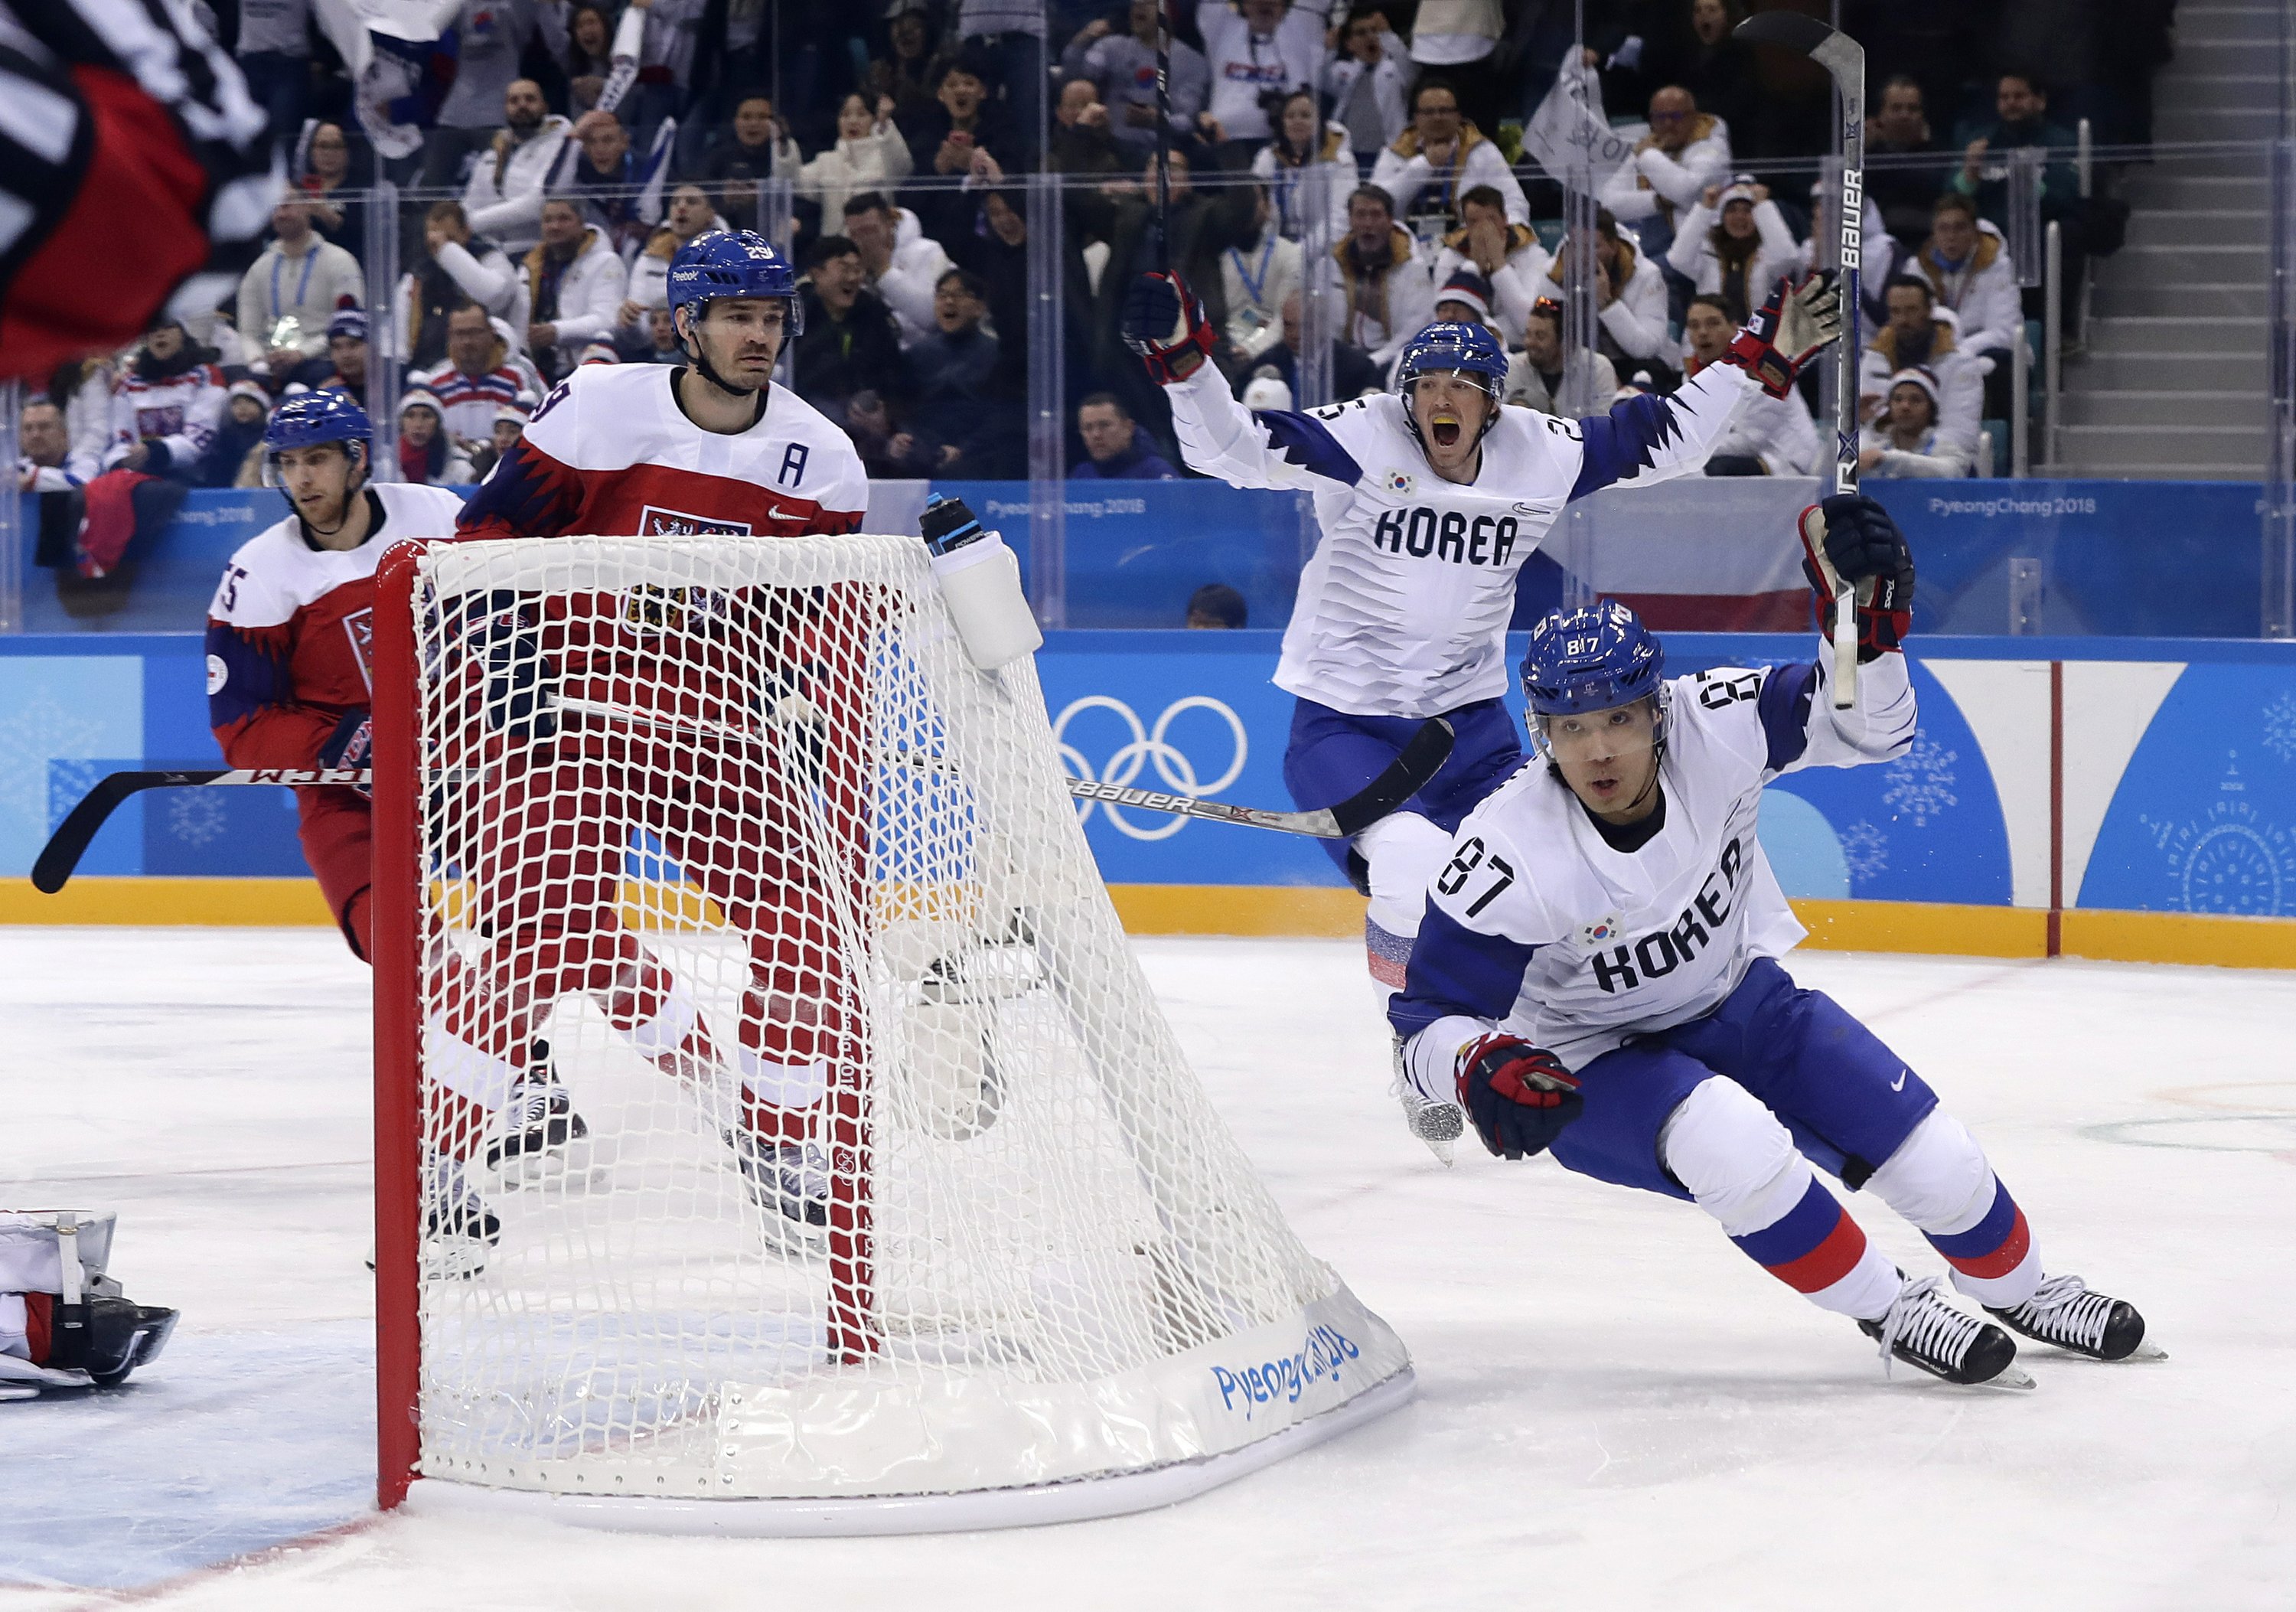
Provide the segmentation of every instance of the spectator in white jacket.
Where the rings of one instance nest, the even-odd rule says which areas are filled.
[[[237,296],[238,328],[264,352],[269,370],[279,384],[305,360],[325,356],[327,325],[339,306],[364,301],[365,278],[357,260],[344,249],[323,239],[311,226],[308,204],[293,198],[281,201],[272,213],[275,236],[243,275]]]
[[[528,348],[547,379],[555,381],[573,367],[584,348],[597,339],[611,340],[627,280],[623,264],[603,229],[586,221],[580,200],[562,195],[545,201],[540,216],[541,242],[525,256],[525,275],[533,319],[527,331]]]
[[[144,338],[141,350],[117,380],[111,405],[111,442],[101,461],[104,470],[121,469],[187,480],[213,440],[224,409],[226,386],[208,350],[193,345],[181,321],[164,316]]]
[[[1412,94],[1413,125],[1381,154],[1371,182],[1389,193],[1398,213],[1406,218],[1421,214],[1441,214],[1447,228],[1457,223],[1458,197],[1470,188],[1487,185],[1502,194],[1510,223],[1528,220],[1527,200],[1503,152],[1462,116],[1456,89],[1447,80],[1431,75],[1421,80]]]
[[[1798,391],[1791,390],[1783,399],[1758,391],[1742,404],[1723,437],[1715,444],[1706,465],[1707,475],[1804,475],[1811,473],[1820,448],[1814,420]],[[1742,321],[1719,293],[1699,293],[1688,303],[1685,322],[1685,374],[1690,376],[1721,359]]]
[[[1792,234],[1766,186],[1742,174],[1725,186],[1710,186],[1685,216],[1667,254],[1667,262],[1692,282],[1697,292],[1718,295],[1735,325],[1743,323],[1765,301],[1776,280],[1795,273],[1800,252]]]
[[[1309,204],[1314,184],[1320,183],[1325,193],[1324,215],[1329,240],[1335,241],[1346,233],[1348,200],[1358,183],[1356,168],[1344,152],[1344,130],[1320,122],[1315,91],[1303,88],[1292,92],[1281,109],[1278,136],[1253,156],[1250,171],[1268,185],[1281,234],[1288,240],[1301,241],[1308,232]]]
[[[847,95],[838,114],[838,136],[834,144],[800,169],[798,193],[818,203],[824,220],[842,218],[848,201],[865,192],[889,193],[913,171],[914,159],[905,137],[892,120],[890,97],[881,97],[873,114],[865,97],[857,93]]]
[[[1616,219],[1605,210],[1598,210],[1596,232],[1598,348],[1621,369],[1651,366],[1673,374],[1675,353],[1669,340],[1668,292],[1658,266],[1622,236]],[[1549,294],[1560,300],[1569,247],[1567,236],[1553,259],[1546,276]]]
[[[1286,298],[1300,291],[1302,249],[1297,242],[1285,239],[1275,226],[1275,214],[1265,185],[1254,186],[1253,237],[1245,243],[1231,245],[1221,252],[1220,266],[1226,314],[1224,333],[1241,358],[1252,359],[1281,339],[1281,310]]]
[[[2024,318],[2021,296],[2005,238],[1992,223],[1979,219],[1972,199],[1950,191],[1932,204],[1931,234],[1915,253],[1912,267],[1928,281],[1939,304],[1953,310],[1958,322],[1960,350],[1972,357],[1985,379],[1988,411],[2005,418],[2009,406],[2011,349],[2023,338]]]
[[[662,226],[655,232],[629,267],[625,296],[618,310],[618,324],[626,332],[636,332],[652,308],[667,304],[668,267],[683,246],[703,234],[728,229],[727,222],[715,211],[707,190],[697,183],[681,183],[672,191]]]
[[[475,303],[490,317],[503,318],[513,333],[523,333],[529,321],[529,292],[524,277],[504,250],[473,234],[462,203],[449,200],[434,202],[426,212],[423,230],[430,264],[409,271],[398,284],[392,334],[396,352],[418,366],[434,363],[444,350],[446,317],[462,301]]]
[[[1554,263],[1529,226],[1508,221],[1502,195],[1493,187],[1478,185],[1460,197],[1461,226],[1444,236],[1433,258],[1431,279],[1440,287],[1463,267],[1471,267],[1480,274],[1491,291],[1491,323],[1509,346],[1522,344],[1532,304],[1550,289],[1547,275]]]
[[[1650,133],[1636,144],[1632,162],[1622,164],[1602,188],[1600,202],[1619,219],[1634,224],[1647,251],[1663,251],[1670,243],[1678,220],[1690,210],[1709,186],[1724,183],[1733,168],[1728,127],[1720,119],[1699,111],[1690,91],[1669,85],[1653,93],[1649,106]]]
[[[1414,72],[1402,42],[1391,30],[1383,9],[1358,3],[1346,22],[1340,53],[1324,68],[1322,88],[1329,98],[1332,120],[1346,131],[1346,147],[1355,159],[1359,181],[1369,177],[1381,153],[1402,136],[1411,119],[1405,92]]]
[[[1885,409],[1895,375],[1909,368],[1923,368],[1933,378],[1939,398],[1938,429],[1966,464],[1974,464],[1980,429],[1984,382],[1973,359],[1960,348],[1953,311],[1936,305],[1928,282],[1910,273],[1890,283],[1885,291],[1890,318],[1873,336],[1859,360],[1860,421],[1873,423]]]
[[[846,203],[842,214],[843,234],[852,241],[860,256],[864,273],[863,287],[880,298],[894,313],[905,350],[939,331],[935,308],[937,282],[955,265],[939,243],[924,234],[914,211],[895,206],[882,193],[872,191],[854,195]]]
[[[1546,298],[1535,302],[1527,321],[1522,351],[1511,355],[1505,400],[1551,415],[1561,415],[1575,382],[1585,382],[1579,391],[1594,412],[1605,410],[1620,386],[1611,358],[1598,352],[1589,355],[1583,349],[1565,354],[1562,341],[1563,310],[1559,301]]]
[[[480,152],[472,169],[463,200],[470,227],[478,234],[497,241],[513,256],[524,253],[537,242],[543,201],[571,159],[571,125],[566,118],[548,113],[540,85],[522,78],[509,84],[504,97],[505,127],[495,135],[490,149]]]
[[[1925,367],[1902,369],[1890,378],[1885,413],[1860,432],[1859,465],[1861,475],[1876,478],[1958,478],[1970,474],[1971,461],[1962,440],[1945,424],[1943,394],[1938,377]]]
[[[1345,301],[1340,339],[1365,351],[1382,368],[1399,352],[1402,344],[1431,320],[1434,288],[1407,233],[1395,224],[1392,206],[1385,192],[1374,185],[1358,187],[1349,200],[1349,233],[1332,251]]]
[[[1221,0],[1201,0],[1197,10],[1198,30],[1204,43],[1210,83],[1209,103],[1198,123],[1203,136],[1216,145],[1235,143],[1239,162],[1275,132],[1267,95],[1279,98],[1293,87],[1315,85],[1324,61],[1326,0],[1240,0],[1233,6]]]

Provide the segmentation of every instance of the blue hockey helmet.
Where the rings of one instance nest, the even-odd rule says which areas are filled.
[[[1469,378],[1485,392],[1490,402],[1477,440],[1496,424],[1508,371],[1507,356],[1494,333],[1482,324],[1443,321],[1426,326],[1405,344],[1397,372],[1397,390],[1404,397],[1406,418],[1414,435],[1425,447],[1424,437],[1412,405],[1413,382],[1424,374],[1453,371]]]
[[[668,271],[668,300],[673,317],[679,308],[693,306],[695,321],[704,317],[710,300],[748,298],[783,300],[787,306],[785,341],[801,334],[801,309],[795,273],[786,259],[764,236],[749,230],[709,231],[684,244],[676,254]]]
[[[276,465],[280,452],[340,442],[352,465],[354,486],[368,468],[373,427],[365,411],[348,392],[332,388],[290,397],[274,410],[265,430],[263,465],[266,485],[281,486]]]
[[[1627,605],[1612,601],[1547,614],[1532,628],[1519,674],[1533,718],[1579,714],[1610,709],[1657,695],[1663,687],[1663,647]]]

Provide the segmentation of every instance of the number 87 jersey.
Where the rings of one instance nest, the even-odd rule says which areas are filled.
[[[1812,765],[1845,767],[1894,758],[1912,741],[1916,710],[1901,655],[1885,655],[1862,669],[1858,707],[1834,711],[1821,663],[1710,670],[1662,684],[1658,827],[1643,821],[1616,846],[1549,765],[1534,758],[1468,815],[1432,887],[1403,990],[1390,1008],[1413,1081],[1426,1094],[1450,1101],[1456,1047],[1496,1024],[1554,1051],[1574,1070],[1636,1035],[1681,1024],[1711,1010],[1738,985],[1753,958],[1782,956],[1803,936],[1756,836],[1762,787],[1779,774]]]

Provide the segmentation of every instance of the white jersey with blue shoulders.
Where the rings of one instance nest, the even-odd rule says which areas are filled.
[[[1857,707],[1833,709],[1825,658],[1770,669],[1719,669],[1669,680],[1660,776],[1662,824],[1633,851],[1616,849],[1566,785],[1538,761],[1527,765],[1472,811],[1455,837],[1451,860],[1433,883],[1402,991],[1390,1006],[1412,1082],[1431,1098],[1451,1102],[1457,1049],[1496,1026],[1552,1050],[1575,1070],[1638,1033],[1665,1029],[1708,1013],[1736,988],[1753,958],[1782,956],[1803,937],[1755,833],[1763,785],[1782,774],[1811,766],[1847,767],[1894,759],[1913,743],[1917,710],[1902,655],[1891,652],[1860,668]]]
[[[1322,538],[1302,572],[1275,682],[1287,691],[1349,714],[1423,718],[1502,695],[1507,685],[1503,637],[1513,607],[1516,574],[1570,500],[1612,484],[1644,485],[1698,471],[1757,383],[1734,366],[1710,365],[1670,397],[1637,396],[1589,419],[1564,420],[1507,405],[1485,438],[1477,481],[1464,486],[1436,476],[1408,426],[1401,397],[1385,393],[1304,412],[1245,409],[1210,364],[1168,387],[1177,439],[1190,466],[1238,486],[1311,490]]]

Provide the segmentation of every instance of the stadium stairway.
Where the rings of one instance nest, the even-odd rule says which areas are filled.
[[[2065,359],[2056,474],[2136,479],[2261,480],[2267,460],[2269,239],[2268,147],[2277,130],[2280,0],[2209,0],[2177,7],[2175,57],[2156,79],[2155,139],[2161,143],[2241,142],[2236,152],[2164,156],[2127,175],[2120,192],[2132,208],[2126,246],[2096,265],[2085,353]]]

